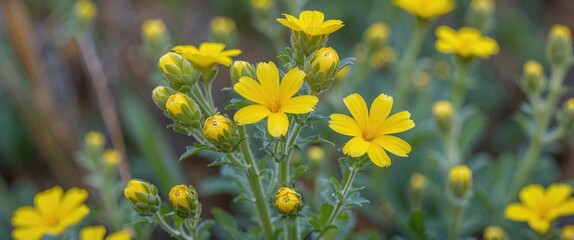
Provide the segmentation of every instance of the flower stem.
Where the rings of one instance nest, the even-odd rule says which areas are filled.
[[[300,239],[298,231],[298,220],[297,216],[292,216],[294,217],[290,217],[287,219],[287,239],[292,240],[298,240]]]
[[[290,135],[288,139],[288,143],[285,147],[286,156],[286,159],[280,163],[280,180],[279,184],[283,184],[290,185],[291,183],[290,179],[289,178],[289,162],[292,155],[294,149],[293,146],[295,142],[298,137],[303,126],[304,125],[297,122],[296,126]]]
[[[446,169],[447,170],[456,165],[460,163],[460,158],[461,158],[460,154],[458,137],[460,130],[457,123],[455,121],[454,125],[449,133],[444,136],[444,150],[447,162]]]
[[[240,148],[246,162],[247,167],[244,170],[247,177],[256,201],[255,204],[257,208],[260,220],[261,220],[262,226],[267,239],[274,239],[273,228],[270,217],[269,212],[268,205],[265,199],[261,185],[258,169],[251,151],[249,145],[248,136],[245,127],[240,125],[238,128],[242,140]]]
[[[181,232],[175,229],[168,224],[164,219],[159,212],[160,211],[158,211],[154,213],[154,219],[155,219],[157,224],[169,234],[179,239],[180,239],[183,237]]]
[[[204,111],[204,114],[208,116],[211,116],[215,114],[215,109],[212,108],[206,101],[206,97],[202,94],[197,85],[195,85],[191,87],[191,93],[195,100],[203,111]]]
[[[449,233],[449,240],[454,240],[458,239],[458,225],[460,221],[460,217],[462,213],[463,209],[463,207],[455,204],[453,212],[452,220]]]
[[[214,81],[210,81],[209,84],[202,83],[207,101],[208,106],[209,106],[213,113],[214,111],[215,113],[215,106],[212,94],[212,84],[210,84]]]
[[[457,58],[455,62],[456,62],[456,74],[454,79],[452,79],[452,88],[451,93],[452,103],[455,109],[459,109],[462,107],[468,86],[468,74],[470,63],[466,60]]]

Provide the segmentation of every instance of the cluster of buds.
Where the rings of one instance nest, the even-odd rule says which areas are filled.
[[[450,169],[448,176],[448,191],[449,195],[454,202],[460,204],[464,204],[471,195],[472,183],[472,171],[465,165],[457,165]]]
[[[453,105],[447,101],[438,101],[433,104],[432,111],[437,127],[443,134],[447,134],[451,132],[453,127],[454,120],[455,114]]]
[[[168,114],[176,123],[184,127],[199,128],[201,119],[201,114],[199,109],[197,105],[194,100],[190,98],[185,94],[179,92],[169,96],[166,102],[165,109]]]
[[[203,133],[206,138],[219,150],[223,152],[230,152],[234,150],[238,143],[239,139],[236,124],[226,116],[216,112],[216,114],[206,119],[203,126]]]
[[[170,190],[169,195],[169,200],[174,210],[177,215],[183,218],[194,218],[199,217],[201,208],[198,199],[198,195],[194,187],[190,185],[189,186],[183,185],[176,185]]]
[[[255,69],[253,65],[245,61],[234,61],[230,69],[230,76],[232,83],[233,84],[234,84],[238,83],[240,78],[245,77],[249,77],[253,79],[255,79],[256,74]]]
[[[523,71],[523,75],[520,84],[521,88],[527,93],[533,96],[538,95],[544,90],[545,86],[545,81],[544,70],[541,64],[534,60],[529,60],[524,64]]]
[[[274,204],[277,209],[281,214],[285,216],[296,215],[303,207],[301,200],[301,196],[294,189],[286,187],[281,187],[276,193],[274,199]]]
[[[183,86],[190,86],[196,83],[200,76],[200,73],[192,67],[192,65],[180,55],[172,52],[168,52],[160,58],[158,64],[171,88],[178,90]]]
[[[307,81],[310,87],[312,93],[317,94],[324,92],[330,88],[335,78],[338,68],[339,61],[339,57],[337,53],[333,48],[327,47],[323,47],[318,50],[312,60],[310,67],[310,71],[307,75]]]
[[[551,28],[546,45],[546,55],[549,60],[553,64],[557,66],[568,66],[572,63],[573,59],[572,50],[572,36],[571,32],[569,28],[563,25],[556,24]]]
[[[495,4],[493,0],[472,0],[470,6],[469,13],[468,11],[467,17],[469,25],[483,32],[487,32],[491,30],[493,25],[494,20],[493,17],[495,9]]]
[[[127,186],[124,190],[124,195],[130,202],[134,210],[141,216],[150,216],[159,210],[160,203],[161,201],[158,195],[157,188],[152,184],[148,182],[133,179],[128,182]]]

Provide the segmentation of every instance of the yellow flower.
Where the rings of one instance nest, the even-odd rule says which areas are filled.
[[[572,38],[571,32],[569,28],[563,25],[559,24],[554,24],[556,25],[553,25],[550,31],[550,37],[553,38],[557,38],[566,39],[568,40]]]
[[[436,30],[436,34],[438,38],[435,44],[437,50],[442,53],[454,53],[460,57],[465,58],[469,58],[478,57],[486,59],[493,55],[498,53],[499,47],[496,41],[491,38],[483,36],[478,29],[467,27],[463,27],[457,31],[454,30],[446,26],[439,26]]]
[[[80,20],[85,21],[89,21],[93,19],[97,12],[97,9],[95,5],[89,0],[79,0],[75,3],[74,8],[75,14]]]
[[[339,61],[339,57],[337,53],[333,48],[329,47],[323,47],[318,50],[316,54],[311,63],[312,68],[314,68],[318,66],[320,72],[322,72],[326,74],[328,74],[331,69],[335,70]]]
[[[388,151],[400,157],[406,157],[411,150],[411,146],[405,141],[390,134],[403,132],[412,128],[416,125],[410,118],[410,113],[406,111],[399,112],[389,117],[393,103],[393,98],[384,94],[380,94],[373,102],[369,111],[366,103],[362,96],[356,93],[348,96],[342,100],[352,115],[352,118],[343,114],[330,114],[329,127],[338,133],[354,137],[343,146],[343,153],[352,157],[359,157],[367,153],[372,162],[379,167],[387,167],[391,165],[391,160],[385,151]]]
[[[279,79],[279,73],[277,67],[272,61],[268,63],[259,63],[256,70],[257,81],[249,77],[242,77],[237,84],[234,85],[234,89],[238,94],[254,103],[254,104],[243,108],[236,112],[234,119],[239,125],[254,124],[267,117],[267,125],[269,133],[276,138],[286,134],[289,126],[289,121],[286,113],[295,114],[303,114],[313,111],[318,101],[318,97],[309,95],[294,96],[304,84],[305,73],[298,68],[294,68],[287,72],[281,81]]]
[[[304,11],[300,13],[299,18],[293,16],[285,13],[282,15],[286,18],[278,18],[277,21],[283,25],[291,29],[296,32],[303,32],[309,36],[314,36],[325,35],[330,34],[338,30],[344,26],[343,22],[337,19],[333,19],[324,21],[324,14],[319,11]]]
[[[133,179],[128,182],[127,186],[124,190],[124,196],[129,200],[133,202],[137,202],[138,198],[137,193],[141,193],[148,194],[149,192],[145,182],[139,180]]]
[[[505,217],[513,221],[528,222],[528,225],[539,234],[543,234],[547,232],[555,219],[564,216],[574,214],[574,198],[569,196],[572,196],[573,189],[570,185],[564,184],[551,184],[546,191],[541,185],[533,184],[522,188],[519,194],[520,203],[513,203],[507,206],[504,213]]]
[[[438,119],[450,119],[453,117],[454,109],[451,103],[447,101],[438,101],[433,104],[432,111],[434,116]]]
[[[394,0],[393,4],[399,7],[413,15],[426,20],[434,18],[438,16],[443,15],[450,12],[454,9],[455,5],[455,0]]]
[[[241,54],[241,50],[237,49],[233,49],[225,50],[225,45],[221,43],[208,42],[204,42],[197,48],[191,45],[183,45],[174,47],[172,50],[181,55],[187,60],[192,63],[202,68],[211,68],[217,64],[221,64],[227,67],[231,65],[232,61],[231,57],[234,57]]]
[[[219,17],[215,17],[210,21],[210,25],[211,31],[212,31],[216,33],[223,33],[228,34],[234,31],[235,31],[235,23],[232,19],[225,17],[217,16]]]
[[[365,31],[364,36],[365,40],[369,42],[383,42],[387,40],[390,35],[390,30],[388,26],[388,25],[383,22],[376,22],[378,23],[374,23]]]
[[[87,133],[85,137],[85,142],[88,147],[92,148],[97,149],[102,147],[105,141],[104,135],[101,132],[91,131]]]
[[[260,10],[266,10],[272,7],[274,3],[274,1],[272,0],[249,0],[249,4],[254,8]]]
[[[574,225],[567,225],[563,227],[560,240],[574,240]]]
[[[176,118],[177,114],[183,113],[183,105],[190,105],[190,104],[186,96],[182,93],[177,92],[179,93],[174,94],[169,97],[167,102],[166,104],[166,108],[170,115]]]
[[[154,39],[162,36],[165,32],[166,27],[164,23],[161,19],[147,19],[142,25],[142,31],[145,37],[150,39]]]
[[[453,183],[462,184],[468,184],[471,180],[472,182],[472,171],[465,165],[460,165],[453,167],[449,172],[448,181]]]
[[[528,60],[524,65],[523,70],[523,74],[527,76],[540,76],[543,72],[543,68],[541,65],[541,64],[534,60]]]
[[[198,209],[198,198],[196,190],[192,186],[180,185],[176,185],[170,190],[169,195],[169,200],[173,207],[176,212],[180,217],[185,218],[193,217]]]
[[[503,240],[507,239],[505,231],[501,228],[497,226],[490,226],[484,229],[483,238],[485,240]]]
[[[472,0],[471,3],[471,7],[473,10],[477,10],[492,11],[494,8],[494,2],[491,0]]]
[[[113,233],[104,238],[104,237],[106,233],[106,229],[104,226],[100,225],[95,225],[97,226],[90,226],[83,228],[80,232],[80,240],[129,240],[131,239],[131,235],[128,231],[124,230],[121,230]]]
[[[412,175],[410,179],[410,185],[412,189],[420,191],[421,190],[425,188],[427,181],[427,180],[426,176],[420,173],[416,173]]]
[[[297,213],[297,211],[301,209],[302,206],[301,201],[301,196],[297,192],[290,188],[282,187],[277,192],[275,196],[274,203],[275,206],[280,213],[285,215],[289,215]]]
[[[121,162],[122,158],[121,154],[116,150],[112,149],[108,149],[102,154],[103,162],[104,162],[106,166],[114,167],[118,165]]]
[[[14,229],[11,236],[15,239],[30,240],[40,239],[45,235],[60,235],[64,233],[66,229],[79,223],[90,211],[84,202],[88,196],[88,191],[78,188],[72,188],[64,192],[60,186],[56,186],[36,194],[34,198],[34,206],[26,206],[16,209],[11,220]]]
[[[309,147],[307,151],[307,157],[309,160],[317,162],[323,160],[325,156],[325,151],[319,146],[313,145]]]
[[[564,108],[570,111],[574,111],[574,98],[570,98],[566,100],[564,104]]]
[[[139,215],[144,216],[150,216],[159,210],[160,199],[157,193],[157,188],[153,184],[135,179],[131,179],[124,190],[124,195],[130,202],[133,208]]]
[[[172,64],[170,65],[179,66],[177,58],[178,57],[176,53],[169,52],[160,57],[158,64],[161,70],[165,73],[169,72],[167,68],[167,65]]]
[[[231,131],[232,127],[230,123],[227,118],[219,113],[216,113],[216,115],[210,117],[205,120],[204,126],[203,128],[204,132],[203,132],[206,137],[211,140],[215,141],[219,141],[219,136],[223,136],[225,135],[225,131]]]

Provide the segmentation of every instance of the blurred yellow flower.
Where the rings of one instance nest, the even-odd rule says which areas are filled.
[[[282,187],[277,192],[274,200],[274,204],[279,212],[286,215],[295,214],[301,207],[301,197],[297,192],[290,188]]]
[[[142,25],[142,30],[143,34],[146,38],[153,39],[157,38],[162,36],[165,32],[166,27],[164,23],[161,19],[147,19]]]
[[[562,228],[562,232],[561,235],[560,240],[574,240],[574,225],[567,225]]]
[[[543,72],[543,68],[541,65],[541,64],[534,60],[528,60],[524,65],[523,70],[523,74],[526,76],[540,76]]]
[[[273,6],[274,2],[274,0],[249,0],[249,4],[254,8],[260,10],[267,10]]]
[[[463,27],[457,31],[446,26],[439,26],[436,30],[436,34],[438,38],[435,44],[437,50],[442,53],[454,53],[463,58],[469,58],[478,57],[486,59],[493,55],[498,53],[499,47],[496,41],[491,38],[482,35],[479,30],[468,27]]]
[[[351,67],[348,65],[338,71],[335,76],[335,79],[343,79],[347,77],[351,71]]]
[[[471,7],[474,11],[475,10],[492,11],[494,8],[494,4],[493,0],[472,0],[471,3]]]
[[[237,84],[234,85],[234,89],[238,94],[254,103],[253,105],[247,106],[236,112],[234,119],[239,125],[251,124],[256,123],[267,117],[267,125],[269,133],[276,138],[286,134],[289,126],[289,122],[286,113],[295,114],[303,114],[313,111],[318,101],[318,97],[309,95],[294,96],[304,84],[305,73],[298,68],[294,68],[287,72],[281,81],[279,79],[279,72],[276,66],[272,61],[268,63],[259,63],[256,70],[257,81],[249,77],[242,77]]]
[[[427,178],[426,176],[422,174],[417,172],[418,173],[413,174],[410,179],[410,187],[414,190],[419,191],[425,188],[425,187],[427,183]]]
[[[83,228],[80,232],[80,240],[131,240],[131,233],[125,230],[121,230],[113,233],[104,238],[104,237],[106,233],[106,229],[104,226],[100,225],[95,225],[97,226],[90,226]]]
[[[219,114],[221,113],[216,113],[214,116],[208,117],[205,121],[203,128],[203,132],[206,137],[214,141],[219,141],[219,136],[223,136],[225,135],[225,131],[227,131],[231,132],[232,128],[232,127],[226,116]]]
[[[122,156],[121,155],[117,150],[113,149],[108,149],[103,153],[102,157],[103,161],[106,166],[114,167],[118,165],[122,160]]]
[[[385,150],[401,157],[406,157],[411,150],[411,146],[405,141],[389,134],[399,133],[406,131],[414,127],[415,123],[410,118],[411,114],[407,111],[403,111],[395,114],[389,117],[393,103],[393,98],[384,94],[380,94],[373,102],[369,111],[366,103],[362,96],[356,93],[348,96],[342,100],[352,115],[352,118],[343,114],[330,114],[329,127],[336,132],[353,138],[346,143],[343,148],[343,153],[352,157],[358,157],[362,156],[366,153],[374,164],[380,167],[387,167],[391,165],[391,160]]]
[[[434,103],[432,107],[432,111],[434,116],[438,119],[445,118],[452,118],[452,116],[454,112],[454,108],[452,104],[450,102],[441,100]]]
[[[79,0],[75,3],[74,8],[75,15],[81,20],[84,21],[89,21],[93,19],[97,12],[97,9],[95,5],[89,0]]]
[[[371,54],[369,61],[370,66],[375,69],[379,69],[390,63],[394,63],[396,60],[396,55],[395,50],[391,47],[386,46],[372,53]]]
[[[211,68],[217,64],[221,64],[227,67],[231,65],[232,61],[231,57],[234,57],[241,54],[241,50],[237,49],[233,49],[225,50],[225,45],[221,43],[204,42],[197,48],[191,45],[182,45],[174,47],[172,50],[181,55],[187,60],[192,63],[202,68]]]
[[[45,235],[60,235],[64,233],[66,229],[77,224],[89,213],[90,209],[84,203],[88,196],[88,191],[78,188],[72,188],[64,192],[60,186],[56,186],[36,194],[34,198],[34,206],[26,206],[16,209],[10,223],[15,227],[11,235],[14,239],[31,240],[41,239]]]
[[[416,71],[412,78],[412,80],[413,84],[417,91],[421,92],[426,90],[431,80],[431,77],[427,70]]]
[[[344,26],[343,22],[337,19],[333,19],[324,21],[324,14],[319,11],[304,11],[300,13],[299,18],[293,16],[285,13],[282,15],[286,18],[278,18],[277,21],[283,25],[291,29],[296,32],[301,31],[305,33],[309,36],[314,36],[325,35],[330,34],[338,30]]]
[[[100,132],[95,131],[91,131],[87,133],[85,137],[85,142],[88,147],[92,148],[97,149],[102,147],[105,141],[104,135]]]
[[[573,189],[570,185],[564,184],[552,184],[545,190],[541,185],[533,184],[522,188],[519,194],[520,203],[513,203],[507,206],[504,213],[505,217],[513,221],[528,222],[528,225],[535,231],[540,234],[546,233],[555,219],[560,217],[574,214],[574,197],[571,197]]]
[[[236,26],[234,21],[232,19],[225,17],[218,16],[213,18],[210,22],[210,27],[212,32],[219,33],[229,34],[235,31]]]
[[[472,182],[472,171],[465,165],[458,165],[454,167],[449,171],[448,180],[450,182],[460,184],[468,184],[471,180]]]
[[[574,98],[571,98],[567,99],[564,103],[564,108],[570,111],[574,111]]]
[[[503,240],[507,239],[505,231],[500,227],[498,226],[489,226],[484,229],[483,238],[485,240]]]
[[[309,147],[307,151],[307,157],[309,160],[317,162],[323,160],[325,156],[325,152],[322,147],[315,145],[313,145]]]
[[[455,0],[393,0],[393,4],[403,9],[413,15],[426,20],[431,19],[444,14],[448,13],[454,9],[455,5]]]
[[[571,31],[567,26],[559,24],[556,24],[552,26],[550,32],[550,37],[553,38],[571,39],[572,38]]]
[[[166,104],[166,108],[168,112],[172,117],[176,117],[178,115],[176,114],[184,113],[183,108],[184,104],[189,106],[190,104],[186,96],[182,93],[177,92],[179,93],[174,94],[169,97],[167,102]]]
[[[388,26],[388,25],[383,22],[375,22],[377,23],[373,23],[366,31],[365,30],[364,37],[367,42],[383,42],[387,40],[390,35],[390,30]]]

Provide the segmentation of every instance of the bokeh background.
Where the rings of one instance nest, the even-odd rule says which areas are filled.
[[[90,29],[90,42],[77,41],[73,13],[74,1],[14,0],[0,0],[0,202],[0,239],[9,239],[11,212],[17,207],[32,203],[32,196],[39,190],[55,185],[83,187],[82,177],[85,173],[74,159],[87,132],[95,130],[105,132],[108,147],[120,148],[126,154],[130,176],[146,179],[157,184],[164,194],[175,183],[188,183],[198,186],[206,218],[210,215],[209,209],[215,206],[228,208],[233,195],[211,192],[204,183],[218,173],[218,167],[208,168],[211,156],[203,155],[178,163],[179,156],[193,140],[165,128],[169,121],[154,104],[150,96],[159,75],[156,60],[147,54],[143,46],[141,26],[146,19],[158,18],[164,21],[175,45],[188,44],[197,45],[209,39],[211,18],[223,15],[235,21],[238,35],[231,47],[241,49],[243,53],[234,59],[256,62],[276,60],[278,43],[288,44],[288,31],[275,21],[268,23],[282,32],[283,39],[270,40],[256,28],[257,21],[247,0],[170,0],[162,1],[140,0],[105,0],[93,1],[99,9]],[[477,66],[480,70],[474,77],[476,82],[467,99],[485,113],[485,126],[472,151],[490,155],[493,159],[506,149],[516,149],[527,138],[512,116],[526,98],[516,85],[523,63],[529,59],[537,59],[544,64],[544,45],[549,27],[557,22],[574,29],[574,0],[496,0],[496,26],[489,35],[497,40],[501,48],[500,53]],[[345,24],[344,28],[331,35],[329,42],[343,58],[357,55],[356,46],[362,39],[363,33],[372,22],[385,21],[391,28],[390,45],[400,55],[407,42],[412,20],[407,13],[392,5],[390,0],[310,0],[302,9],[318,10],[325,13],[327,19],[341,19]],[[368,96],[391,91],[395,73],[390,62],[386,67],[359,71],[354,68],[343,81],[365,81],[355,89],[343,89],[341,94],[359,92]],[[558,179],[574,178],[574,153],[570,136],[553,154],[558,164]],[[459,0],[455,11],[439,19],[437,23],[457,28],[463,25],[469,0]],[[230,98],[227,93],[217,90],[231,85],[227,68],[222,68],[214,84],[216,104],[222,110]],[[440,100],[442,83],[435,68],[429,67],[426,71],[428,80],[424,88],[434,89],[427,100]],[[437,53],[434,47],[435,34],[429,32],[421,55],[431,63],[450,59]],[[406,108],[412,112],[415,120],[424,120],[430,116],[430,102],[421,101]],[[288,9],[287,0],[277,2],[268,18],[273,20]],[[360,218],[357,229],[378,225],[367,218]],[[330,106],[324,109],[341,109],[340,99],[332,98]],[[574,73],[570,71],[565,82],[571,87],[574,82]],[[99,92],[102,81],[106,83],[109,95]],[[426,149],[415,149],[415,156],[424,156]],[[402,160],[422,162],[423,158]]]

